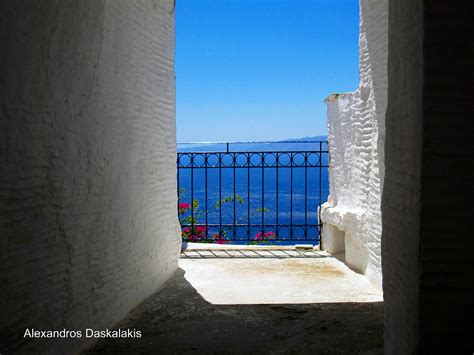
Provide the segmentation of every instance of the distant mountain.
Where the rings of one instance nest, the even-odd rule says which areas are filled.
[[[229,151],[234,152],[239,151],[296,151],[315,150],[319,150],[321,144],[317,143],[308,143],[311,142],[327,142],[327,136],[314,136],[312,137],[307,137],[295,139],[290,139],[274,142],[259,142],[229,143]],[[226,143],[217,143],[215,144],[211,143],[201,144],[178,144],[178,152],[213,152],[226,151]],[[327,144],[322,144],[323,149],[327,148]]]

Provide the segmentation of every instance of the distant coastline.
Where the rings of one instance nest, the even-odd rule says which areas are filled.
[[[248,151],[252,150],[257,151],[281,151],[286,150],[290,151],[299,150],[306,150],[319,149],[319,145],[314,143],[300,143],[307,141],[327,141],[327,135],[322,135],[318,136],[315,136],[292,139],[286,139],[274,144],[271,140],[269,143],[264,143],[258,142],[254,143],[248,142],[242,143],[236,142],[238,143],[229,142],[230,147],[230,151]],[[189,144],[185,142],[177,142],[177,148],[178,152],[204,151],[211,152],[226,151],[226,143],[221,143],[216,144],[210,143],[197,143]]]

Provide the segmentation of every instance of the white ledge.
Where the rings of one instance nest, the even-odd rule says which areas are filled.
[[[343,93],[334,93],[327,96],[324,100],[325,103],[328,103],[336,101],[340,98],[346,98],[351,96],[355,93],[353,92],[347,92]]]

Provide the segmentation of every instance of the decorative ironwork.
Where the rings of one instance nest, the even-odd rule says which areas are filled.
[[[197,150],[178,152],[177,162],[178,178],[178,192],[180,196],[180,205],[178,211],[182,220],[183,241],[210,242],[269,242],[273,243],[306,241],[318,244],[320,240],[321,225],[319,221],[319,207],[327,195],[327,183],[323,186],[323,174],[327,180],[328,160],[328,146],[326,141],[296,141],[294,142],[271,142],[275,143],[311,143],[313,149],[297,151],[232,151],[229,146],[239,143],[225,143],[225,150],[201,152]]]

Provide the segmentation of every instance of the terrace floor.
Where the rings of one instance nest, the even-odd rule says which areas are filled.
[[[241,353],[284,354],[383,353],[383,311],[382,296],[360,275],[353,272],[338,260],[322,252],[270,248],[270,250],[251,250],[237,251],[232,249],[187,251],[182,254],[179,269],[173,278],[159,291],[146,300],[125,319],[117,327],[142,330],[142,339],[102,340],[87,353],[182,354],[235,354]]]

